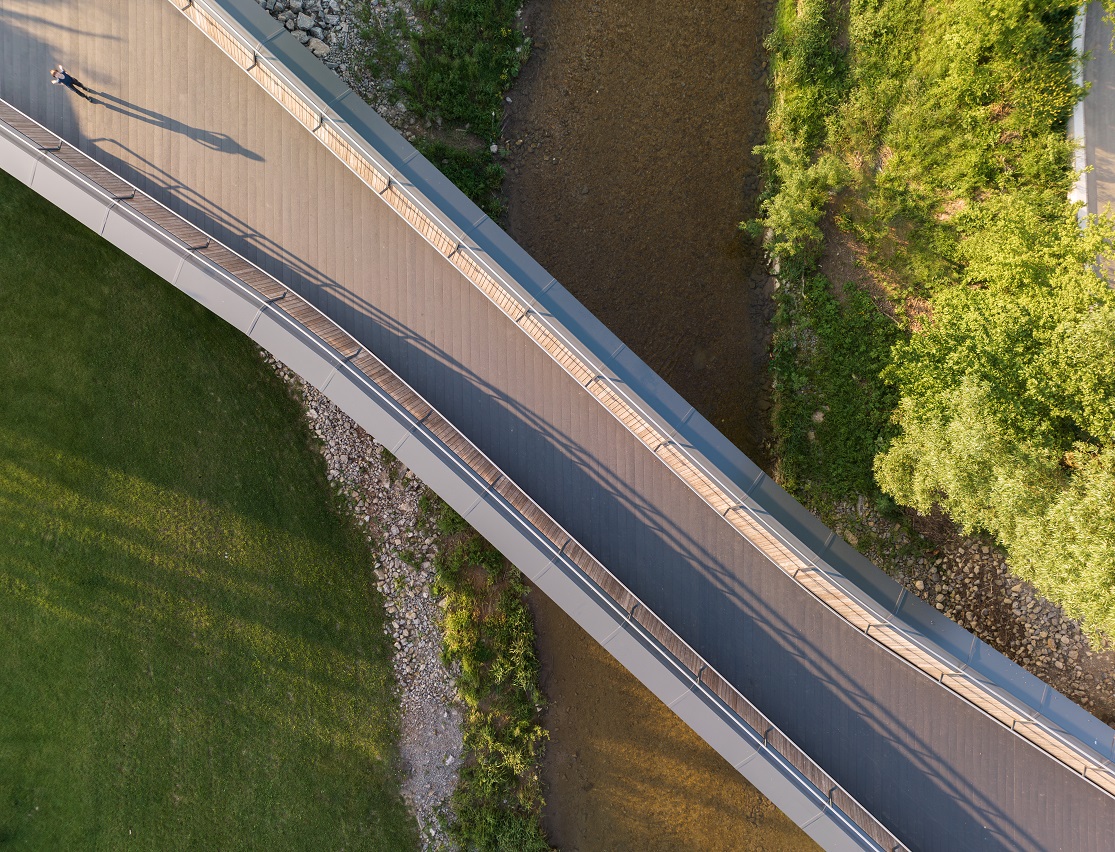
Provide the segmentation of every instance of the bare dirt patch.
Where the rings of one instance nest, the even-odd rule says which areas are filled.
[[[856,196],[846,193],[835,199],[820,223],[824,246],[818,267],[831,284],[834,295],[841,303],[845,303],[847,285],[853,284],[868,294],[878,309],[896,323],[900,323],[899,305],[910,321],[916,323],[929,313],[928,301],[914,295],[898,281],[893,272],[872,261],[868,247],[846,228],[840,226],[839,219],[846,217],[855,219],[857,215],[865,215]]]

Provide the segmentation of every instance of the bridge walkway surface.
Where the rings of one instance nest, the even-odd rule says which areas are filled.
[[[275,276],[333,318],[415,388],[711,664],[912,849],[1101,850],[1115,848],[1115,802],[1096,787],[878,645],[808,594],[722,519],[451,265],[166,0],[59,2],[0,0],[0,96]],[[49,83],[48,70],[59,61],[94,90],[97,106]],[[739,478],[754,467],[726,450],[720,461]],[[659,394],[689,423],[704,423],[663,387]],[[603,329],[586,320],[580,328],[598,341],[609,339]]]

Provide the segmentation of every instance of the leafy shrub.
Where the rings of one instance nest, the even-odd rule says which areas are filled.
[[[1115,502],[1105,499],[1115,488],[1115,369],[1111,362],[1115,295],[1092,263],[1113,236],[1111,222],[1093,221],[1083,233],[1066,204],[1060,218],[1043,218],[1022,194],[992,199],[964,218],[960,251],[965,285],[938,293],[932,322],[920,333],[897,345],[887,375],[902,396],[894,418],[903,431],[874,465],[881,486],[900,501],[926,512],[937,502],[966,529],[990,531],[1006,545],[1015,568],[1094,631],[1115,635]]]
[[[778,319],[771,361],[779,403],[773,416],[782,483],[808,499],[875,492],[871,471],[873,455],[893,430],[889,423],[895,395],[879,378],[898,332],[893,322],[882,314],[865,292],[849,284],[843,302],[835,298],[825,277],[814,273],[805,278],[800,288],[785,283],[778,292]]]
[[[545,852],[549,849],[539,821],[543,802],[539,770],[547,734],[540,722],[543,699],[537,684],[539,665],[535,649],[533,621],[525,600],[527,589],[516,570],[456,513],[443,503],[437,515],[437,528],[446,536],[436,562],[436,591],[445,596],[443,659],[447,666],[459,666],[458,691],[466,711],[463,734],[466,756],[452,801],[451,832],[464,849],[491,852],[510,850]]]
[[[744,225],[754,234],[768,231],[768,250],[786,262],[802,253],[814,258],[822,237],[818,225],[831,192],[842,183],[841,162],[831,157],[818,156],[826,140],[826,117],[836,108],[845,89],[846,64],[843,52],[836,48],[836,12],[827,0],[803,0],[797,4],[781,3],[776,28],[766,43],[774,58],[773,71],[776,94],[769,117],[770,133],[767,143],[754,150],[764,158],[769,190],[760,201],[760,217]]]
[[[503,167],[496,162],[487,150],[472,150],[455,147],[436,140],[418,139],[414,144],[423,155],[493,220],[499,220],[505,212],[505,205],[500,193],[505,173]]]

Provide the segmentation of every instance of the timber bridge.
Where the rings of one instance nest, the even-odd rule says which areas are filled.
[[[0,1],[0,166],[240,329],[318,387],[430,485],[757,787],[827,849],[1115,849],[1115,732],[890,580],[796,503],[658,377],[252,0]],[[76,61],[104,106],[61,97],[46,75],[53,61]]]

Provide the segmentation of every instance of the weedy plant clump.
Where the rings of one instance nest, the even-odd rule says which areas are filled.
[[[547,734],[540,721],[544,702],[538,686],[539,664],[535,647],[533,618],[526,603],[527,588],[517,570],[449,507],[434,498],[425,503],[441,537],[436,566],[436,592],[444,598],[444,663],[457,673],[458,692],[465,709],[463,728],[465,754],[457,789],[453,795],[450,831],[464,849],[497,852],[545,852],[550,849],[541,827],[542,796],[540,770]]]

